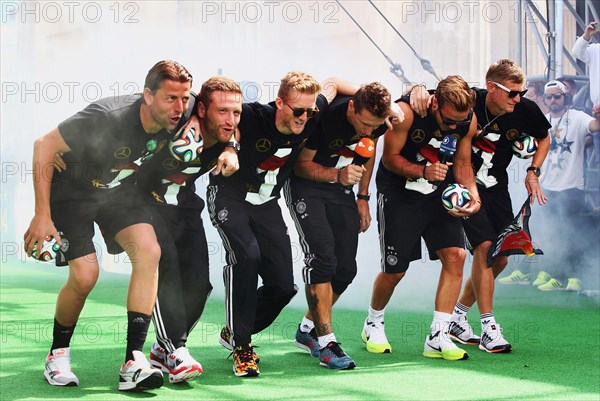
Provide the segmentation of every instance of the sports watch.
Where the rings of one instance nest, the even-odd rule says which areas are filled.
[[[531,166],[526,169],[527,172],[531,171],[538,177],[540,176],[541,172],[541,171],[539,167],[538,167]]]
[[[241,151],[240,150],[240,145],[238,141],[233,140],[226,143],[225,147],[231,147],[237,152]]]

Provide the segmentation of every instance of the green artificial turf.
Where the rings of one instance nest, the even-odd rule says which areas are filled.
[[[97,400],[151,399],[156,400],[256,399],[322,399],[511,400],[600,399],[600,315],[598,301],[571,293],[543,293],[531,287],[498,286],[495,313],[501,315],[505,337],[514,345],[511,354],[488,354],[472,346],[465,346],[471,357],[465,361],[448,361],[424,358],[421,354],[431,319],[431,312],[416,312],[390,307],[386,315],[386,332],[394,350],[391,354],[369,354],[359,337],[366,311],[339,309],[334,310],[335,332],[345,351],[355,359],[358,368],[350,371],[330,371],[318,365],[318,360],[293,345],[295,331],[304,311],[287,307],[273,325],[253,338],[261,359],[259,378],[237,378],[232,373],[232,364],[227,351],[218,344],[218,336],[224,317],[222,300],[214,298],[209,301],[205,313],[188,341],[191,354],[202,363],[205,374],[190,382],[176,385],[166,383],[162,388],[144,393],[124,393],[117,391],[118,372],[125,350],[125,305],[128,277],[103,272],[96,287],[89,297],[72,342],[72,365],[81,382],[79,387],[64,388],[49,386],[43,377],[43,361],[51,342],[53,313],[56,294],[66,277],[67,270],[48,268],[48,264],[15,262],[1,266],[0,308],[0,400],[68,399]],[[475,330],[479,331],[477,311],[475,307],[469,316]],[[402,300],[402,294],[396,294],[395,299]],[[155,336],[152,328],[149,339]]]

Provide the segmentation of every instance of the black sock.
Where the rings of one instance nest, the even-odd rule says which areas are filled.
[[[147,334],[151,320],[151,316],[142,313],[127,311],[128,318],[127,341],[127,347],[125,359],[125,363],[129,360],[133,359],[132,352],[135,350],[142,351],[145,340],[146,340]]]
[[[70,341],[72,337],[76,324],[72,326],[68,327],[62,325],[54,318],[53,336],[53,340],[50,351],[60,348],[64,348],[69,347]]]

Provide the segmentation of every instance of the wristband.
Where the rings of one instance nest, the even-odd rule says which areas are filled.
[[[337,174],[337,183],[340,184],[341,184],[341,177],[342,169],[345,167],[341,167],[343,168],[338,169]]]
[[[363,194],[357,193],[356,198],[360,200],[370,201],[370,194]]]
[[[425,173],[427,165],[424,165],[422,175],[423,178],[425,178]]]

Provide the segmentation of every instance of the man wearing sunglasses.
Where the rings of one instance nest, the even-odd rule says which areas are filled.
[[[370,224],[369,199],[368,189],[375,158],[371,158],[363,165],[356,165],[355,150],[361,138],[370,138],[375,140],[387,130],[386,121],[391,113],[392,98],[387,89],[377,81],[360,87],[354,96],[337,96],[326,112],[322,114],[315,134],[310,137],[300,155],[285,193],[286,202],[297,228],[305,256],[306,265],[303,270],[308,310],[296,333],[296,345],[320,359],[320,364],[331,369],[341,370],[355,368],[355,363],[340,347],[332,328],[332,306],[353,280],[357,272],[356,257],[359,233],[366,231]],[[350,188],[360,182],[357,200]]]
[[[224,269],[224,277],[226,297],[226,324],[221,333],[220,344],[233,351],[233,371],[236,376],[250,377],[259,375],[258,358],[251,343],[251,335],[268,327],[297,292],[297,288],[294,284],[291,245],[287,230],[278,202],[281,188],[288,178],[302,147],[315,128],[317,112],[326,110],[329,102],[333,100],[338,92],[351,95],[355,91],[354,87],[342,81],[330,78],[321,85],[311,76],[302,72],[290,72],[282,79],[276,100],[266,105],[257,102],[243,105],[239,128],[240,134],[239,171],[230,177],[212,176],[207,192],[208,207],[211,220],[222,238],[226,253],[226,265]],[[262,286],[257,290],[259,275],[262,279]]]
[[[392,351],[384,330],[384,311],[397,285],[405,275],[410,263],[421,258],[421,237],[425,240],[431,259],[441,259],[442,266],[435,303],[434,317],[431,326],[431,333],[425,340],[423,356],[451,360],[468,359],[468,354],[453,343],[448,336],[451,314],[460,291],[464,261],[466,255],[460,217],[472,216],[480,209],[479,197],[471,167],[471,143],[476,131],[477,120],[472,110],[476,94],[460,76],[450,76],[439,83],[427,115],[421,118],[412,111],[406,98],[398,102],[405,116],[405,120],[385,134],[383,154],[376,178],[378,193],[378,224],[381,247],[381,262],[382,270],[375,279],[369,311],[363,330],[362,337],[368,351],[375,353],[388,353]],[[447,184],[456,181],[468,187],[472,202],[457,212],[449,212],[443,207],[440,197]],[[458,141],[454,162],[454,176],[449,168],[453,163],[440,163],[437,158],[444,136],[454,136]]]
[[[566,290],[579,291],[583,289],[581,278],[587,260],[597,260],[598,231],[591,226],[589,216],[584,215],[591,209],[585,204],[584,181],[584,161],[585,147],[591,145],[591,132],[600,131],[600,106],[595,109],[595,119],[584,112],[570,108],[567,100],[568,88],[557,80],[548,82],[545,87],[544,100],[550,111],[546,116],[552,126],[550,133],[551,143],[547,159],[544,164],[544,174],[541,179],[542,187],[549,200],[548,206],[543,209],[544,223],[548,223],[548,228],[561,227],[562,239],[560,247],[550,247],[546,250],[548,267],[538,274],[538,289],[544,291]]]
[[[525,184],[528,193],[541,204],[545,203],[546,199],[539,185],[540,168],[547,154],[550,141],[548,135],[549,123],[534,102],[523,97],[527,90],[523,90],[525,79],[524,73],[517,64],[504,58],[491,65],[486,74],[486,89],[476,89],[477,99],[474,110],[478,120],[480,129],[477,137],[473,144],[472,157],[478,189],[481,196],[482,210],[477,214],[462,222],[473,256],[471,275],[466,282],[461,296],[454,309],[450,334],[455,340],[464,344],[479,344],[479,349],[492,353],[511,352],[512,346],[503,337],[500,326],[496,323],[492,307],[494,288],[494,280],[507,264],[507,257],[496,258],[492,266],[488,266],[487,257],[490,246],[497,236],[513,219],[512,205],[508,189],[508,178],[507,169],[512,158],[512,144],[522,133],[538,138],[538,149],[527,172]],[[475,335],[467,320],[467,312],[477,299],[482,327],[482,338]]]

